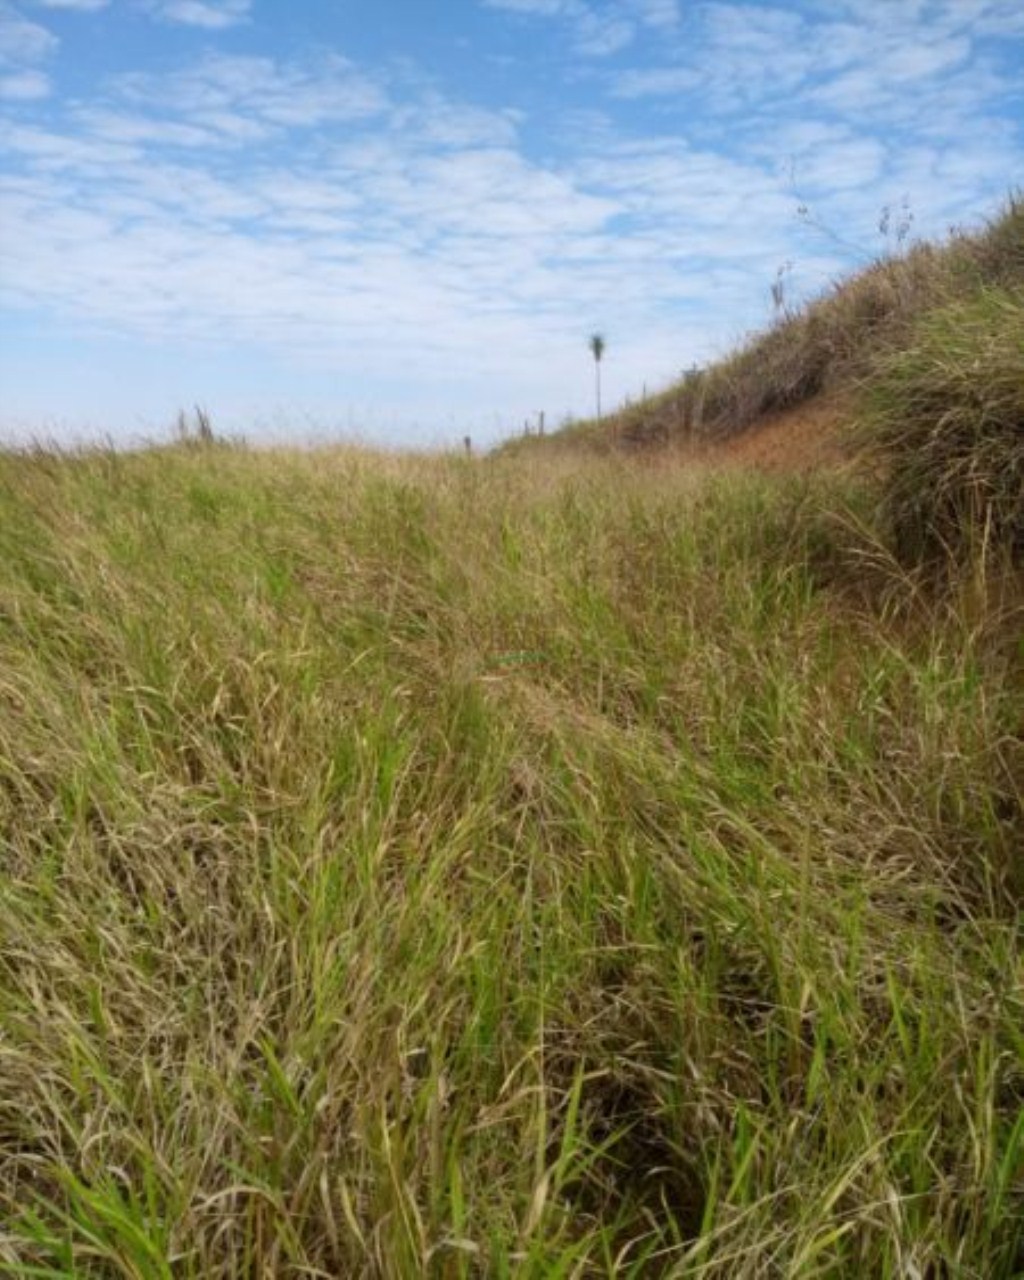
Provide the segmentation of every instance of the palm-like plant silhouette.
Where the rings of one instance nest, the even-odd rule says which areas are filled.
[[[601,409],[601,363],[606,347],[605,337],[598,331],[591,335],[588,345],[594,359],[595,365],[596,395],[596,414],[599,424],[602,416]]]

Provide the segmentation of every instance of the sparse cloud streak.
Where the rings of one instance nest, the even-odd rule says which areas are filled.
[[[220,31],[249,21],[252,0],[154,0],[152,10],[155,15],[169,22],[185,24],[210,31]]]

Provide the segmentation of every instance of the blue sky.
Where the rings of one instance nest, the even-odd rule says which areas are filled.
[[[163,432],[180,406],[202,401],[221,425],[257,438],[306,440],[345,434],[406,445],[494,439],[544,409],[549,423],[593,408],[588,333],[604,331],[606,402],[640,394],[720,352],[770,317],[770,285],[782,268],[791,297],[815,290],[886,246],[877,224],[884,206],[911,211],[915,236],[981,220],[1024,176],[1024,4],[1019,0],[807,0],[778,3],[680,0],[0,0],[0,435],[135,436]]]

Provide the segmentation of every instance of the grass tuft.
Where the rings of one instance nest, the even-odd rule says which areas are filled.
[[[867,444],[883,471],[884,515],[900,555],[910,563],[987,549],[1024,560],[1024,292],[987,290],[927,314],[906,346],[885,360],[866,388],[865,407]]]

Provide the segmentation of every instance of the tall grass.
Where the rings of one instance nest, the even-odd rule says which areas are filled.
[[[901,556],[910,562],[964,557],[986,546],[1024,564],[1024,290],[989,290],[949,304],[922,317],[912,340],[881,363],[865,394],[865,441],[884,473],[884,517]]]
[[[829,514],[865,505],[839,483],[700,478],[673,465],[400,459],[341,452],[308,456],[215,449],[0,457],[0,1272],[21,1276],[1013,1277],[1024,1264],[1024,1001],[1021,986],[1022,687],[1018,600],[977,616],[916,590],[869,535]],[[848,559],[870,566],[870,592],[849,591]]]

